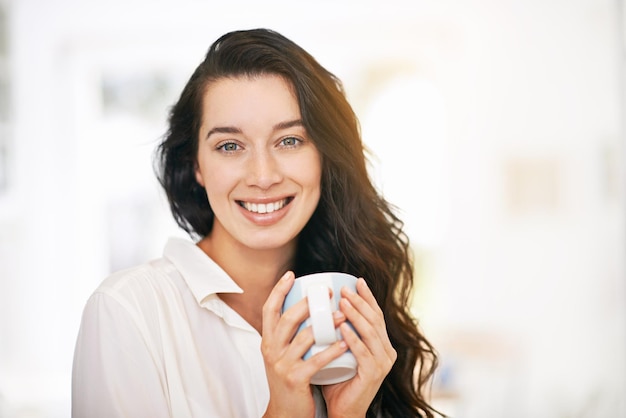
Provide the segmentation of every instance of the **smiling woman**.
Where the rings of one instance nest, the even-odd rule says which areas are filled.
[[[225,254],[242,254],[251,249],[272,249],[286,256],[295,252],[296,237],[310,218],[318,203],[320,195],[321,169],[320,157],[315,145],[309,138],[303,125],[297,100],[288,81],[277,75],[263,75],[220,79],[208,85],[204,98],[197,157],[196,180],[206,191],[209,203],[215,215],[211,233],[200,244],[203,248],[210,241],[220,243],[213,246]]]
[[[158,175],[178,224],[196,241],[173,239],[167,245],[162,259],[112,275],[96,290],[86,305],[74,359],[72,412],[74,417],[275,417],[280,416],[433,417],[435,413],[423,393],[436,365],[436,355],[410,315],[408,300],[413,284],[413,268],[402,224],[368,178],[357,120],[338,80],[297,45],[272,30],[230,32],[215,42],[192,76],[170,114],[169,129],[157,152]],[[315,342],[310,327],[295,335],[308,316],[306,301],[280,311],[297,275],[337,270],[360,277],[355,291],[341,290],[341,309],[333,319],[343,338],[309,358],[302,358]],[[319,387],[311,385],[312,376],[350,349],[357,362],[356,376],[347,381]],[[343,325],[348,320],[355,329]]]

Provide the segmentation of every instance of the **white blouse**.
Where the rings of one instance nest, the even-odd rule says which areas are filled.
[[[269,400],[269,392],[263,360],[260,349],[261,337],[255,329],[218,297],[217,293],[241,293],[242,289],[212,260],[192,242],[180,239],[169,239],[163,257],[150,263],[114,274],[105,280],[88,300],[84,311],[75,351],[72,380],[72,414],[74,418],[159,417],[262,417]],[[325,416],[322,399],[316,389],[317,417]]]

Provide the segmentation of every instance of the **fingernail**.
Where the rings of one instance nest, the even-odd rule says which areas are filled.
[[[287,271],[282,277],[281,279],[284,281],[286,281],[290,278],[292,273],[291,271]]]
[[[337,310],[333,312],[333,317],[336,319],[344,319],[345,317],[345,316],[342,311],[338,310]]]

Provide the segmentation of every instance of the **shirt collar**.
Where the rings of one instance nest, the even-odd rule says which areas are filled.
[[[168,241],[164,250],[164,257],[171,261],[184,279],[199,304],[201,304],[208,297],[214,294],[221,293],[243,293],[243,291],[224,270],[195,244],[187,240],[180,238],[170,238]]]

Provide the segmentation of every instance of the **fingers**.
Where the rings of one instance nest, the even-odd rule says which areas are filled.
[[[297,330],[308,315],[308,307],[306,299],[301,300],[282,313],[282,307],[286,296],[293,285],[294,277],[293,272],[287,272],[277,283],[271,292],[263,307],[262,348],[266,355],[275,361],[284,356],[294,359],[301,357],[313,343],[310,333],[300,333],[296,336]]]
[[[277,283],[269,295],[263,308],[263,321],[262,330],[265,343],[268,352],[270,351],[269,346],[284,348],[277,356],[287,356],[293,359],[301,358],[314,343],[312,330],[308,327],[299,332],[297,331],[309,315],[308,302],[306,298],[300,300],[283,312],[281,312],[285,298],[291,289],[295,279],[293,272],[287,272]],[[345,316],[340,310],[333,313],[333,321],[335,329],[346,320]],[[333,296],[329,293],[329,298]]]
[[[340,310],[337,310],[333,312],[333,317],[334,327],[337,328],[343,323],[347,320],[344,313]]]
[[[388,340],[385,329],[381,330],[378,324],[379,319],[376,319],[375,322],[370,322],[365,315],[360,312],[348,299],[341,299],[341,308],[344,312],[347,318],[356,330],[358,332],[359,340],[354,342],[360,347],[362,346],[365,350],[375,356],[387,355],[387,349],[385,346]],[[346,326],[341,326],[340,329],[343,336]],[[347,328],[354,333],[348,326]],[[351,344],[351,349],[353,348]]]
[[[356,285],[357,292],[360,297],[356,297],[357,295],[348,288],[342,289],[342,296],[346,297],[353,304],[366,316],[369,321],[376,321],[383,318],[383,314],[373,294],[363,278],[359,278]]]
[[[264,334],[274,329],[281,316],[282,305],[287,294],[293,285],[295,279],[294,272],[289,271],[284,274],[271,291],[263,307],[263,318],[262,333]]]
[[[348,301],[347,308],[354,308],[363,318],[356,318],[356,322],[362,322],[365,327],[365,322],[372,325],[378,333],[380,338],[384,340],[388,338],[385,324],[384,315],[374,296],[362,277],[357,282],[356,288],[358,293],[354,293],[350,288],[342,288],[342,294],[343,298],[340,303],[344,304]],[[359,330],[356,323],[352,324]],[[352,318],[347,319],[352,323]]]
[[[339,340],[322,351],[310,357],[304,364],[307,366],[309,374],[309,382],[316,373],[347,351],[349,347],[347,343],[343,340]]]
[[[310,362],[315,372],[320,368],[324,366],[348,349],[347,346],[342,340],[339,340],[327,349],[311,357]],[[303,357],[304,355],[315,342],[312,326],[307,326],[297,333],[291,342],[293,355],[298,358]],[[344,313],[339,310],[333,312],[333,319],[334,327],[337,328],[347,320]],[[306,318],[309,315],[308,306],[305,302],[304,310]],[[297,317],[296,321],[300,319],[302,313],[293,313]],[[287,311],[283,315],[289,313]]]
[[[348,319],[359,332],[362,327],[365,332],[369,323],[378,332],[380,337],[384,339],[387,336],[383,313],[373,295],[365,283],[364,279],[360,278],[357,282],[357,293],[346,287],[341,289],[342,298],[340,304],[342,310]],[[352,315],[347,315],[349,311]]]
[[[358,334],[346,324],[340,327],[341,333],[360,364],[365,361],[375,361],[390,369],[398,355],[389,340],[385,324],[383,313],[364,280],[360,278],[356,284],[358,294],[345,287],[341,292],[343,297],[340,302],[340,307],[347,319],[354,327]]]

